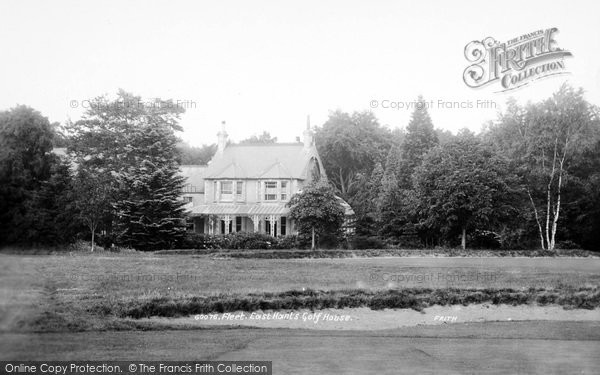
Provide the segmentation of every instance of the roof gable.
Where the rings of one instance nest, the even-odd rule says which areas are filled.
[[[302,143],[274,143],[276,144],[230,145],[225,148],[221,154],[217,153],[210,162],[204,176],[207,179],[305,179],[309,162],[313,157],[320,161],[315,147],[305,148]]]
[[[286,179],[293,178],[292,173],[284,166],[278,161],[277,161],[269,167],[266,171],[259,176],[259,178],[266,179]]]

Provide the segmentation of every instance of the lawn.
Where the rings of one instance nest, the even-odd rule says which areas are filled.
[[[275,374],[329,373],[333,374],[388,373],[599,373],[600,365],[597,354],[600,349],[600,324],[596,321],[536,321],[445,324],[363,331],[288,329],[274,328],[260,329],[196,326],[176,324],[165,318],[140,320],[115,316],[110,308],[115,305],[133,305],[154,299],[190,301],[194,298],[215,298],[221,295],[275,294],[290,291],[314,290],[324,294],[355,290],[371,293],[384,293],[409,290],[415,288],[437,291],[479,289],[483,291],[506,288],[524,292],[532,287],[562,290],[599,287],[600,283],[600,258],[420,258],[398,257],[319,259],[216,259],[206,255],[160,255],[148,253],[97,253],[91,254],[23,256],[0,254],[0,360],[234,360],[251,359],[272,360]]]
[[[600,286],[600,259],[562,258],[413,258],[277,259],[214,259],[207,256],[189,255],[159,255],[148,253],[130,253],[126,254],[98,253],[92,254],[31,256],[0,255],[0,329],[4,331],[57,331],[129,328],[124,322],[110,313],[112,306],[137,302],[163,297],[181,300],[225,294],[245,294],[308,289],[317,290],[337,290],[358,289],[376,291],[403,288],[459,289],[512,288],[518,290],[533,287],[541,288],[590,287]]]

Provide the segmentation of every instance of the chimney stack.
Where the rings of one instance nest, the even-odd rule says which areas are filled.
[[[228,139],[228,135],[225,129],[225,126],[226,122],[222,121],[220,130],[217,134],[218,138],[217,149],[217,153],[218,155],[222,155],[227,144]]]
[[[312,131],[310,128],[310,115],[308,115],[307,118],[306,130],[303,133],[303,138],[304,136],[303,142],[304,146],[304,150],[308,150],[313,146],[314,142],[314,136]]]

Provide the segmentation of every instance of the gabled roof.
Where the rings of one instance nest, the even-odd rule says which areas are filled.
[[[315,147],[305,148],[302,143],[277,143],[273,144],[235,145],[228,145],[221,154],[217,153],[210,162],[204,174],[204,179],[303,179],[307,177],[309,161],[313,158],[319,159]]]

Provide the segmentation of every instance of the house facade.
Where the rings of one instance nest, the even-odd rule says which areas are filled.
[[[313,133],[308,126],[303,135],[303,142],[263,144],[228,144],[228,136],[223,123],[218,135],[217,151],[207,166],[189,165],[180,167],[187,180],[183,195],[190,218],[192,230],[197,233],[222,234],[237,232],[259,232],[277,236],[283,236],[297,233],[296,225],[289,215],[290,210],[286,205],[292,196],[313,180],[327,177],[315,145]],[[354,214],[349,205],[340,199],[348,217]]]

